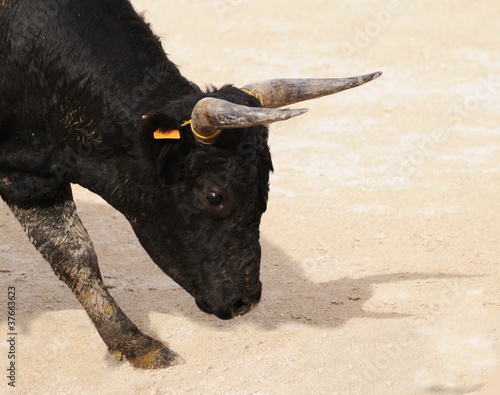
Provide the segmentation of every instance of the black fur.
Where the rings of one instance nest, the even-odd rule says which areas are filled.
[[[195,104],[203,97],[210,96],[245,105],[260,106],[256,99],[229,85],[205,92],[183,77],[176,66],[168,60],[158,39],[126,0],[13,0],[0,9],[0,188],[0,195],[12,207],[50,207],[63,198],[72,199],[66,190],[69,183],[77,183],[98,194],[127,217],[142,245],[160,268],[193,295],[199,307],[224,319],[231,318],[238,303],[257,304],[261,296],[260,268],[259,222],[267,204],[269,173],[272,166],[267,140],[268,129],[263,126],[224,132],[214,146],[206,146],[195,141],[188,126],[180,126],[188,119]],[[181,140],[154,140],[153,133],[157,128],[181,130]],[[222,204],[209,203],[206,195],[212,191],[222,196]],[[29,221],[28,216],[19,215],[20,220]]]

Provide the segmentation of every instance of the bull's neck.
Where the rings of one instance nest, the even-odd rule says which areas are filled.
[[[173,64],[169,63],[161,65],[143,68],[143,73],[135,78],[145,82],[148,88],[146,97],[134,97],[134,92],[138,92],[137,86],[131,88],[125,82],[111,98],[102,103],[102,107],[90,106],[82,116],[83,119],[92,119],[93,125],[85,128],[93,133],[86,133],[81,141],[78,134],[72,134],[71,147],[66,146],[61,163],[70,163],[68,180],[79,184],[104,198],[111,205],[126,215],[126,211],[138,211],[145,200],[154,200],[155,171],[153,158],[149,158],[147,151],[143,149],[144,125],[143,115],[161,113],[168,102],[193,93],[194,89],[190,82],[181,76]],[[95,114],[99,114],[99,119],[95,119]],[[120,100],[113,99],[121,96]]]

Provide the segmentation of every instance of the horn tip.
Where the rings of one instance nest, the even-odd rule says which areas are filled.
[[[373,81],[373,80],[378,78],[379,77],[383,74],[381,71],[376,71],[378,72],[375,72],[357,77],[358,85],[355,86],[358,86],[368,82]]]
[[[280,114],[279,120],[283,121],[295,117],[299,116],[309,111],[307,108],[300,108],[296,109],[286,108],[279,108],[281,109],[277,109],[277,110]]]
[[[284,109],[288,114],[290,118],[294,117],[299,116],[309,111],[307,108],[301,108],[297,109]]]

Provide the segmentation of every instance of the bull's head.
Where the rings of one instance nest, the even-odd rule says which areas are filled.
[[[162,200],[165,206],[158,209],[158,217],[146,219],[151,223],[146,227],[158,229],[154,234],[142,232],[144,223],[135,228],[140,240],[160,268],[193,295],[199,307],[204,311],[225,319],[246,314],[261,298],[259,226],[262,213],[266,210],[269,176],[272,166],[267,140],[268,124],[303,114],[306,109],[280,109],[290,104],[331,94],[363,84],[379,77],[381,72],[363,76],[341,79],[323,79],[271,80],[250,84],[240,89],[228,86],[216,91],[178,102],[167,112],[179,114],[176,119],[161,115],[144,117],[159,138],[182,134],[181,142],[159,142],[161,148],[155,147],[158,166],[166,180]]]

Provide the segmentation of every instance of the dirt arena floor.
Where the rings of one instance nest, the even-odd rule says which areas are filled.
[[[500,380],[500,38],[499,1],[361,0],[344,2],[321,0],[220,0],[206,1],[134,0],[133,5],[144,14],[164,43],[164,48],[186,77],[201,85],[232,83],[239,85],[272,77],[344,77],[382,70],[385,75],[368,85],[302,105],[311,109],[306,115],[271,127],[270,143],[274,161],[269,208],[261,224],[263,297],[259,306],[248,315],[226,323],[199,311],[190,296],[159,271],[139,245],[127,221],[98,197],[79,187],[74,188],[79,211],[95,243],[105,281],[120,305],[140,328],[164,342],[186,359],[186,363],[163,371],[140,371],[112,358],[85,313],[67,287],[59,281],[33,247],[5,205],[0,203],[0,340],[0,393],[5,394],[316,394],[362,394],[385,395],[428,394],[500,394],[494,379]],[[18,331],[16,350],[18,359],[16,390],[7,387],[7,288],[16,287]]]

